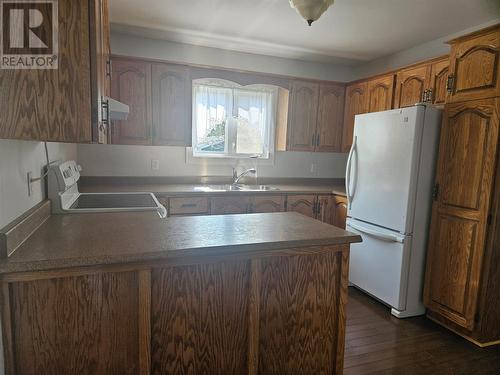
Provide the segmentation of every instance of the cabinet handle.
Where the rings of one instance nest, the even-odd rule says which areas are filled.
[[[427,99],[428,90],[424,90],[421,100],[421,102],[425,103]]]
[[[184,203],[186,204],[182,204],[181,207],[184,208],[194,208],[198,205],[195,203]]]
[[[111,80],[112,76],[112,71],[111,60],[109,59],[107,59],[106,64],[106,74]]]
[[[451,94],[453,92],[455,83],[455,76],[452,74],[451,73],[448,77],[446,86],[447,92]]]
[[[320,146],[320,136],[318,133],[317,135],[316,139],[317,137],[316,146]]]
[[[110,110],[109,105],[109,100],[102,100],[101,98],[101,128],[100,130],[105,134],[107,134],[110,128],[110,124],[109,113]]]

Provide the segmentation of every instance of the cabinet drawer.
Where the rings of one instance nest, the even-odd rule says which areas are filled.
[[[208,197],[196,197],[182,198],[169,198],[169,214],[172,215],[201,214],[209,212],[209,202]]]
[[[250,204],[250,198],[247,196],[239,197],[241,196],[231,197],[213,197],[211,200],[211,214],[214,215],[239,214],[245,214],[248,212]]]

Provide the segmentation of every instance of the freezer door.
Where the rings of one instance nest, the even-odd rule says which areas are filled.
[[[378,225],[402,233],[411,233],[412,221],[418,173],[418,168],[422,138],[425,107],[421,106],[407,108],[361,115],[356,116],[353,145],[349,157],[346,175],[346,187],[348,198],[348,216],[357,219]]]
[[[347,223],[346,230],[360,235],[363,239],[362,243],[351,244],[349,276],[349,282],[398,310],[406,310],[408,274],[411,246],[411,237],[402,235],[391,231],[382,229],[368,224],[349,219]]]

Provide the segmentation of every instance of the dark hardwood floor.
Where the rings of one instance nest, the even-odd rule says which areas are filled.
[[[352,287],[350,287],[347,314],[346,346],[344,375],[374,374],[379,375],[395,374],[400,375],[473,375],[477,374],[486,375],[500,375],[500,346],[481,348],[450,332],[424,317],[397,319],[390,314],[390,309]]]

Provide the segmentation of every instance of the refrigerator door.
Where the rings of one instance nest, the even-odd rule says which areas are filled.
[[[407,108],[367,114],[356,116],[353,145],[349,156],[346,177],[346,187],[348,198],[348,216],[402,233],[411,233],[414,206],[418,173],[418,169],[425,113],[425,106],[416,106]]]
[[[408,277],[411,247],[411,236],[405,236],[394,232],[348,218],[346,230],[360,235],[364,239],[362,243],[351,244],[350,251],[349,282],[387,304],[398,310],[406,310]]]

